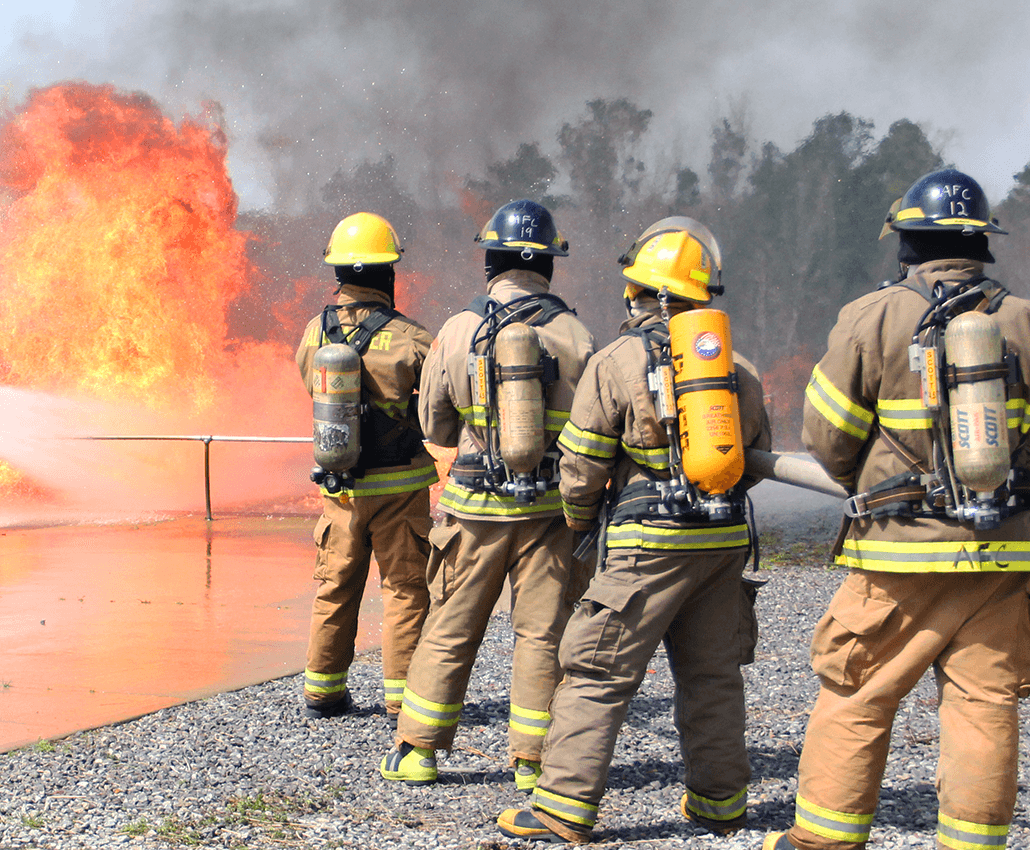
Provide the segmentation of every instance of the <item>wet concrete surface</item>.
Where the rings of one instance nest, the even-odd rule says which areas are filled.
[[[158,709],[299,672],[304,666],[313,583],[314,546],[311,535],[316,517],[227,517],[208,522],[200,515],[144,524],[0,529],[0,752],[147,714]],[[377,571],[373,563],[362,611],[358,650],[380,645],[381,606]]]

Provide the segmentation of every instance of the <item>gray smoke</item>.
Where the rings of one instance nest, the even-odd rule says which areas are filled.
[[[680,162],[704,176],[712,124],[735,112],[744,115],[755,137],[789,149],[808,133],[815,118],[844,110],[875,121],[878,134],[900,117],[918,121],[956,164],[977,176],[997,203],[1011,187],[1011,176],[1030,160],[1026,98],[1013,99],[1011,86],[1025,78],[1023,34],[1030,24],[1030,6],[1016,0],[977,6],[951,0],[915,5],[883,0],[778,3],[647,0],[630,5],[595,0],[443,2],[439,0],[248,0],[160,0],[137,2],[43,0],[7,23],[12,41],[2,60],[9,102],[22,98],[27,88],[75,78],[151,93],[171,114],[198,113],[206,99],[221,103],[231,140],[231,166],[243,208],[268,207],[295,215],[318,199],[321,188],[338,169],[392,154],[411,192],[423,203],[454,203],[457,188],[491,162],[511,156],[521,142],[539,142],[545,154],[555,154],[557,129],[582,115],[587,99],[624,97],[653,112],[648,163]]]

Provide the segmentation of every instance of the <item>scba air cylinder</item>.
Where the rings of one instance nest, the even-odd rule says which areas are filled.
[[[713,309],[695,309],[676,314],[669,320],[670,346],[675,374],[675,388],[683,469],[688,480],[701,490],[710,494],[724,494],[740,480],[745,467],[729,321],[727,313]]]
[[[518,322],[507,325],[497,332],[495,343],[495,354],[498,376],[497,399],[500,431],[499,436],[499,451],[506,466],[515,473],[530,473],[540,464],[546,449],[544,424],[545,402],[542,379],[541,348],[538,336],[532,327]]]
[[[945,332],[945,358],[949,368],[949,400],[952,448],[956,476],[963,485],[980,494],[989,494],[1005,483],[1010,469],[1007,426],[1005,376],[998,373],[1003,357],[1001,332],[995,320],[987,314],[971,311],[956,316],[948,322]],[[983,380],[984,369],[994,376]]]
[[[314,459],[324,471],[341,473],[346,472],[356,465],[360,451],[361,357],[350,345],[334,343],[323,346],[314,354],[313,420]]]

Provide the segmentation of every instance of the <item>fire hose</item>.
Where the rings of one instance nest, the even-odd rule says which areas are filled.
[[[753,475],[843,499],[848,498],[849,494],[844,487],[832,479],[818,464],[788,455],[749,448],[745,450],[745,471]]]

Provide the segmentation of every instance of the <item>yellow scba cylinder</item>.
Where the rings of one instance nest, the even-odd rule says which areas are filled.
[[[529,473],[541,463],[546,447],[544,425],[545,403],[542,380],[541,353],[539,338],[533,328],[523,323],[512,323],[499,330],[495,339],[495,357],[498,373],[497,398],[500,431],[499,446],[501,457],[510,470],[517,473]]]
[[[674,315],[669,322],[670,346],[675,374],[675,386],[683,469],[688,480],[701,490],[710,494],[724,494],[740,480],[744,469],[744,455],[736,390],[729,319],[726,313],[713,309],[694,309]]]
[[[956,476],[963,485],[979,493],[990,493],[1006,482],[1010,468],[1007,427],[1005,378],[1002,373],[988,379],[962,380],[976,376],[977,370],[990,369],[996,374],[1003,358],[1001,332],[992,316],[977,312],[965,312],[951,319],[945,329],[945,359],[949,367],[949,401],[953,457]]]
[[[315,461],[322,469],[332,472],[346,472],[356,465],[360,451],[361,358],[355,349],[345,344],[334,343],[320,347],[314,356],[313,403],[313,436]]]

